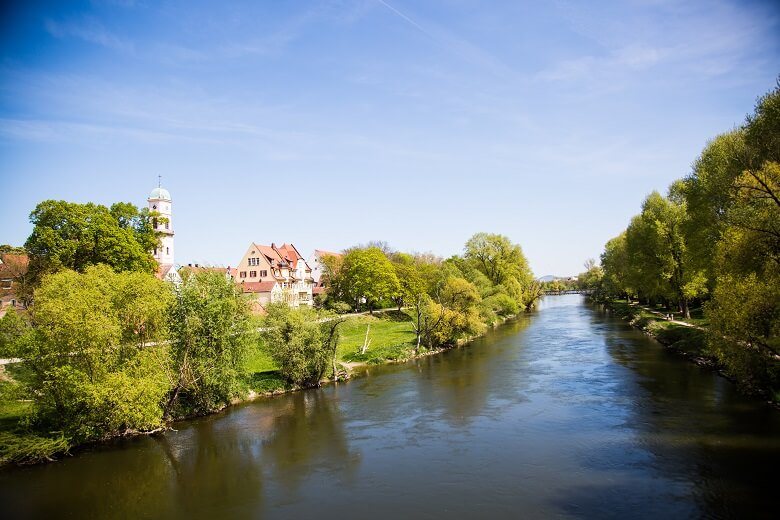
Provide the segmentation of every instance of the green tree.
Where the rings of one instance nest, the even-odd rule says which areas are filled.
[[[610,297],[625,297],[630,300],[636,292],[634,280],[635,279],[627,248],[626,231],[606,243],[605,250],[601,256],[601,263],[604,272],[602,280],[602,284],[603,296]]]
[[[158,236],[151,224],[152,215],[146,209],[140,210],[128,203],[114,204],[110,209],[102,205],[69,203],[64,201],[47,200],[37,205],[29,217],[34,229],[24,245],[30,256],[29,271],[31,275],[33,288],[39,284],[43,275],[63,269],[70,269],[81,272],[87,267],[101,263],[110,266],[117,272],[128,271],[155,272],[158,267],[151,253],[158,243]]]
[[[263,337],[270,349],[274,360],[280,368],[281,375],[290,383],[301,386],[312,386],[319,385],[330,361],[335,366],[334,357],[338,339],[337,327],[340,321],[319,323],[318,317],[313,310],[306,308],[293,309],[284,304],[273,304],[268,306]]]
[[[239,394],[241,377],[244,371],[249,345],[252,340],[249,303],[242,295],[238,287],[220,272],[201,272],[186,276],[178,290],[171,314],[171,349],[173,361],[172,370],[169,375],[171,386],[166,406],[166,415],[176,412],[180,415],[208,412],[228,404],[232,398]]]
[[[706,292],[705,278],[701,272],[690,268],[688,264],[689,257],[684,232],[684,224],[687,217],[685,202],[675,195],[673,190],[672,198],[665,198],[655,191],[648,196],[642,206],[642,213],[633,219],[626,232],[626,239],[630,257],[639,273],[638,280],[638,289],[649,297],[675,298],[680,310],[686,318],[690,318],[689,300]]]
[[[66,270],[46,277],[35,293],[35,305],[30,312],[31,322],[23,326],[16,320],[11,326],[17,331],[4,340],[14,356],[22,358],[34,375],[30,384],[34,396],[35,424],[47,431],[60,430],[73,442],[92,440],[126,430],[150,430],[162,424],[162,400],[168,388],[163,367],[167,360],[165,349],[144,348],[143,341],[161,341],[165,336],[165,308],[172,297],[170,287],[151,275],[139,273],[131,275],[116,273],[105,265],[86,267],[84,274]]]
[[[380,300],[393,298],[399,294],[400,285],[393,265],[381,249],[374,247],[364,249],[356,249],[349,252],[344,256],[334,284],[342,300],[358,305],[363,297],[371,313],[376,305]]]
[[[604,274],[601,266],[596,264],[595,259],[589,258],[584,264],[586,271],[578,275],[577,281],[579,289],[590,290],[595,290],[599,288]]]
[[[533,280],[533,276],[520,246],[512,243],[508,238],[502,235],[481,232],[474,235],[465,244],[465,258],[484,274],[488,277],[491,282],[496,285],[503,283],[509,278],[514,278],[523,285],[530,285]]]

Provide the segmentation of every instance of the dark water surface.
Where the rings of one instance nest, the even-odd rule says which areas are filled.
[[[369,375],[351,382],[241,405],[221,414],[177,425],[177,431],[151,438],[132,439],[89,450],[51,465],[0,471],[0,516],[8,518],[374,518],[749,518],[776,517],[780,500],[780,412],[737,394],[730,383],[663,350],[658,344],[576,296],[547,297],[537,313],[504,327],[469,346],[405,365],[372,368]]]

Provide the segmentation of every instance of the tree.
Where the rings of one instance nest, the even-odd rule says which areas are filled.
[[[30,313],[31,321],[22,325],[17,318],[4,327],[4,343],[12,355],[22,358],[33,374],[30,386],[34,397],[35,423],[47,431],[62,430],[69,440],[79,442],[96,439],[125,430],[148,430],[158,427],[162,421],[161,401],[168,388],[164,378],[165,349],[144,348],[144,341],[161,341],[165,336],[166,307],[171,298],[170,287],[148,274],[137,273],[131,276],[116,273],[106,266],[91,266],[82,273],[66,270],[45,277],[35,293],[36,302]]]
[[[705,278],[701,272],[689,268],[687,248],[684,233],[684,223],[687,217],[685,203],[680,197],[676,196],[673,189],[671,198],[665,198],[655,191],[648,196],[642,206],[642,213],[633,219],[626,232],[626,241],[631,261],[638,273],[638,289],[650,298],[675,298],[680,310],[686,318],[690,318],[689,304],[690,299],[706,292]]]
[[[466,242],[464,259],[467,265],[461,268],[466,277],[482,288],[483,295],[488,296],[492,291],[488,292],[475,276],[469,274],[469,267],[475,269],[483,274],[494,287],[501,286],[506,294],[515,299],[522,308],[530,309],[542,294],[541,284],[536,283],[520,246],[512,243],[506,236],[496,234],[477,233]]]
[[[240,391],[240,377],[243,372],[249,345],[252,340],[250,325],[250,310],[248,301],[244,299],[238,287],[221,273],[206,271],[185,277],[178,290],[171,314],[171,349],[173,361],[172,370],[169,375],[171,389],[166,403],[166,415],[170,416],[177,408],[181,414],[201,413],[214,410],[229,403]]]
[[[412,255],[401,253],[396,253],[393,257],[393,265],[399,284],[399,290],[396,296],[396,301],[399,312],[403,306],[410,302],[414,302],[418,296],[427,292],[427,284],[420,266]]]
[[[32,287],[36,287],[44,275],[64,268],[82,272],[89,266],[103,263],[118,272],[131,271],[154,273],[158,267],[151,253],[158,243],[157,233],[151,225],[152,214],[146,209],[140,210],[128,203],[114,204],[110,209],[102,205],[69,203],[64,201],[47,200],[38,204],[29,217],[34,229],[24,245],[30,256],[29,270],[32,278]]]
[[[268,306],[263,337],[271,350],[273,359],[279,366],[281,375],[290,383],[300,386],[319,386],[330,361],[336,376],[335,356],[338,339],[338,326],[342,320],[319,323],[315,312],[307,308],[292,309],[283,304],[273,304]]]
[[[392,298],[397,295],[400,289],[399,282],[392,264],[382,251],[374,246],[366,249],[356,249],[348,252],[344,257],[334,285],[337,289],[340,297],[345,301],[358,305],[361,299],[365,298],[370,312],[380,300]]]
[[[502,283],[509,278],[514,278],[524,285],[530,284],[533,278],[525,257],[520,246],[512,243],[506,236],[495,234],[477,233],[468,240],[465,246],[465,258],[490,279],[493,284],[497,285]]]
[[[604,274],[601,266],[597,265],[594,259],[590,258],[585,261],[584,266],[586,271],[577,276],[578,285],[580,289],[591,290],[598,289]]]
[[[626,236],[625,230],[623,233],[607,242],[605,249],[601,256],[601,264],[603,268],[602,288],[606,297],[615,296],[620,297],[624,296],[630,300],[636,292],[633,272],[627,249]]]

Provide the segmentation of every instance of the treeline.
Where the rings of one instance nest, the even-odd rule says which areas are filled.
[[[466,242],[463,255],[442,260],[429,254],[411,254],[392,251],[382,243],[349,249],[343,257],[326,257],[326,283],[329,288],[326,297],[318,303],[324,307],[338,311],[365,309],[370,311],[379,306],[405,308],[412,317],[416,338],[416,351],[422,346],[433,348],[456,343],[459,339],[480,334],[491,324],[502,318],[531,308],[542,294],[541,285],[535,281],[521,247],[499,234],[477,233]]]
[[[21,359],[14,369],[15,385],[0,379],[0,406],[25,401],[30,403],[15,425],[0,424],[0,462],[41,460],[75,445],[129,433],[156,431],[174,419],[216,411],[252,390],[247,357],[268,351],[282,379],[290,386],[318,385],[325,377],[340,377],[337,359],[340,324],[345,321],[335,311],[394,306],[404,309],[417,337],[413,352],[442,347],[483,332],[491,323],[531,307],[541,294],[520,247],[503,236],[479,233],[467,242],[464,255],[442,260],[429,255],[412,255],[372,246],[352,248],[341,257],[327,259],[328,295],[319,302],[324,310],[292,309],[282,304],[270,305],[262,321],[252,316],[249,298],[223,272],[182,272],[183,282],[178,286],[159,280],[150,270],[151,251],[157,243],[149,238],[149,219],[155,216],[127,204],[106,207],[46,200],[31,215],[35,230],[25,244],[32,267],[23,280],[29,306],[25,312],[9,311],[0,321],[0,357]]]
[[[632,218],[626,230],[608,242],[601,258],[603,276],[598,289],[601,298],[636,298],[647,304],[662,303],[676,306],[683,317],[690,318],[690,306],[703,306],[708,325],[707,350],[735,378],[749,387],[776,392],[780,389],[780,232],[780,83],[778,79],[778,86],[760,99],[742,126],[720,135],[709,142],[695,162],[690,175],[671,184],[666,195],[653,191],[643,202],[640,213]]]
[[[145,272],[116,272],[103,264],[86,267],[82,273],[67,269],[45,276],[34,292],[34,304],[27,313],[8,312],[0,321],[0,357],[21,358],[22,385],[0,385],[0,401],[23,398],[32,401],[32,410],[15,431],[0,431],[4,458],[33,460],[74,445],[126,433],[155,430],[171,419],[208,412],[222,407],[241,392],[242,370],[251,341],[249,306],[233,282],[214,272],[186,276],[178,290]]]

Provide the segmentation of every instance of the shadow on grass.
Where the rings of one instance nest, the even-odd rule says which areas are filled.
[[[396,310],[392,310],[381,313],[377,313],[376,317],[383,320],[397,322],[405,322],[412,321],[412,317],[404,312]]]
[[[247,375],[245,381],[247,388],[258,393],[270,392],[284,390],[288,390],[292,388],[285,380],[278,371],[266,371],[262,372],[255,372]]]

